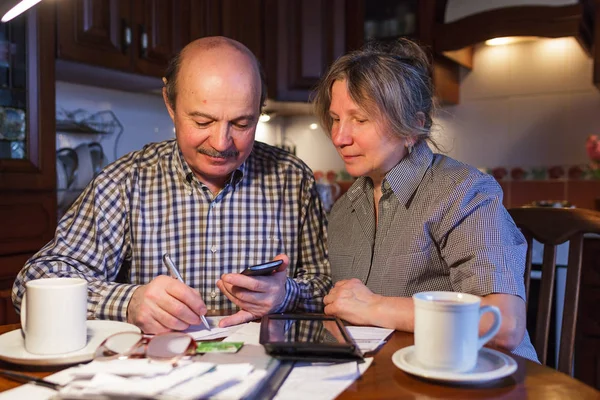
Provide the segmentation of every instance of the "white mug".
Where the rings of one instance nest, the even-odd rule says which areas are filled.
[[[79,278],[45,278],[25,282],[26,292],[22,300],[20,315],[26,350],[33,354],[45,355],[60,354],[76,351],[85,347],[87,340],[87,328],[86,324],[87,310],[87,281]]]
[[[494,306],[486,306],[480,307],[480,298],[474,295],[454,292],[434,292],[419,292],[413,296],[415,311],[414,339],[415,343],[415,359],[423,368],[456,372],[467,372],[475,367],[479,350],[500,330],[501,316],[499,309]],[[483,335],[479,337],[479,327],[481,316],[488,311],[494,315],[494,322],[489,330]]]

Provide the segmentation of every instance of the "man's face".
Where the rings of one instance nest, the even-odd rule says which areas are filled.
[[[211,63],[205,60],[199,63],[183,62],[178,76],[177,87],[178,91],[175,110],[171,108],[167,101],[167,107],[175,125],[177,140],[186,161],[198,179],[208,186],[213,192],[217,192],[224,187],[231,173],[243,163],[252,151],[259,114],[260,87],[251,69],[237,61],[235,55],[228,63],[219,62]],[[225,60],[226,53],[221,60]]]

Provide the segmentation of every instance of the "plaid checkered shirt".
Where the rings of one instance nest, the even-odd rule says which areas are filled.
[[[16,310],[20,309],[25,283],[29,280],[45,277],[82,277],[88,281],[88,318],[126,320],[128,305],[134,290],[159,275],[170,274],[162,262],[162,255],[167,251],[179,269],[185,283],[199,290],[209,310],[218,310],[228,315],[238,310],[217,287],[216,282],[223,273],[241,272],[245,267],[270,260],[281,252],[290,257],[285,301],[276,311],[296,311],[319,312],[323,309],[322,298],[331,287],[330,266],[327,257],[326,216],[318,196],[312,172],[302,161],[290,154],[257,141],[250,156],[232,175],[227,185],[215,196],[195,176],[185,161],[175,140],[146,145],[142,150],[128,154],[107,167],[93,180],[60,221],[54,239],[30,259],[18,275],[13,288],[12,297]]]
[[[452,291],[469,293],[480,296],[496,293],[516,295],[525,300],[524,278],[526,241],[502,204],[502,190],[493,178],[446,156],[433,153],[423,140],[415,146],[414,150],[387,174],[382,186],[382,195],[379,205],[378,221],[374,220],[373,183],[369,178],[359,178],[333,208],[329,218],[329,254],[334,282],[345,279],[358,278],[372,291],[385,296],[408,297],[423,291]],[[513,353],[537,361],[537,356],[527,333]]]

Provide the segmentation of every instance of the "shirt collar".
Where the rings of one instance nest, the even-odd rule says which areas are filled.
[[[408,207],[409,203],[420,184],[433,159],[433,153],[425,141],[421,140],[413,147],[413,151],[405,156],[396,166],[389,171],[385,178],[400,202]]]

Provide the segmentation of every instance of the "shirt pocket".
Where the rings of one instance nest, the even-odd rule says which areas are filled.
[[[236,252],[239,256],[239,261],[242,269],[252,265],[260,264],[272,260],[277,254],[281,253],[281,239],[276,235],[265,235],[263,236],[248,238],[244,238],[238,241]]]

